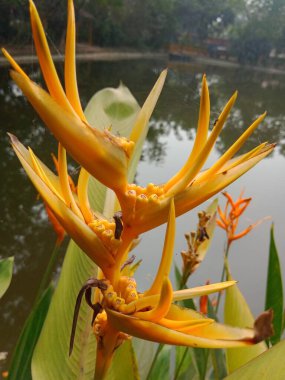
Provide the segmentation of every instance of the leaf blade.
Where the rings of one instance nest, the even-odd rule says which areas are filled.
[[[266,293],[265,306],[265,310],[273,309],[274,315],[273,323],[274,331],[274,335],[270,339],[270,341],[273,345],[279,342],[281,338],[283,327],[283,292],[282,277],[280,265],[277,248],[275,243],[274,234],[274,227],[272,223],[270,234],[270,243],[268,265],[267,282]]]
[[[13,269],[14,257],[9,257],[0,260],[0,300],[4,294],[7,290],[10,284],[12,279]]]
[[[284,359],[285,351],[285,341],[281,341],[273,347],[245,365],[225,378],[225,380],[241,380],[239,379],[248,380],[279,380],[284,378],[285,368],[285,363]]]
[[[240,291],[237,285],[234,285],[226,290],[226,295],[224,313],[224,317],[225,323],[234,326],[243,328],[244,327],[253,327],[254,321],[252,314],[248,305],[244,297]],[[264,352],[267,348],[264,342],[258,344],[250,347],[239,348],[233,349],[227,349],[226,352],[228,372],[230,373],[234,371],[257,356]],[[228,271],[228,279],[232,279],[232,278]]]
[[[45,318],[47,314],[53,292],[53,289],[50,285],[43,293],[38,302],[33,309],[25,323],[17,343],[12,357],[10,366],[9,371],[9,380],[28,380],[32,379],[31,370],[31,361],[34,349],[42,328]]]

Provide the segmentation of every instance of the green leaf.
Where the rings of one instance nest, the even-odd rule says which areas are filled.
[[[275,244],[274,235],[274,228],[272,224],[270,234],[270,245],[268,266],[267,281],[266,293],[265,310],[273,309],[274,313],[273,325],[274,329],[274,335],[270,338],[270,342],[274,345],[280,341],[283,329],[283,292],[282,277],[279,259],[277,249]]]
[[[14,257],[7,257],[9,258],[1,259],[0,262],[0,300],[8,288],[11,282],[13,270]]]
[[[106,376],[106,380],[119,380],[123,379],[132,380],[139,380],[138,368],[134,351],[131,341],[126,341],[117,349],[114,356],[112,365],[109,370]]]
[[[148,380],[167,379],[171,378],[170,377],[170,360],[171,346],[165,344],[160,352],[158,357],[153,368],[152,369],[150,376],[149,375]]]
[[[206,377],[206,375],[208,367],[208,359],[210,350],[205,348],[193,348],[193,351],[195,359],[196,366],[199,374],[199,378],[200,380],[204,380]]]
[[[285,369],[285,363],[284,359],[285,355],[285,341],[282,341],[273,347],[245,365],[224,379],[227,380],[269,380],[279,380],[284,379]]]
[[[181,285],[182,277],[180,270],[176,264],[175,262],[174,269],[175,275],[176,285],[177,289],[180,289]]]
[[[79,291],[88,278],[97,276],[97,267],[72,241],[68,248],[57,287],[40,337],[32,360],[32,371],[34,379],[49,380],[74,380],[80,379],[93,380],[96,354],[96,341],[91,327],[92,311],[83,301],[80,310],[76,331],[74,347],[72,355],[68,357],[68,351],[75,301]],[[135,119],[139,111],[139,107],[136,101],[125,86],[120,85],[118,89],[106,89],[95,94],[88,104],[86,110],[86,115],[89,122],[94,126],[101,129],[112,126],[112,133],[129,136]],[[108,218],[114,213],[115,199],[110,191],[93,179],[89,185],[90,203],[95,210],[108,212]],[[130,167],[129,179],[134,178],[136,167],[133,162],[138,162],[142,148],[142,144],[137,144]],[[124,365],[133,367],[133,351],[123,348]],[[125,104],[121,113],[120,107]],[[116,374],[111,367],[110,372]],[[131,106],[133,113],[129,112]],[[137,376],[133,372],[131,376]]]
[[[136,100],[126,86],[121,83],[117,88],[106,88],[97,92],[89,101],[85,110],[85,114],[89,123],[94,127],[98,129],[102,129],[111,127],[111,132],[115,134],[119,131],[120,135],[127,136],[130,134],[130,129],[134,124],[140,108]]]
[[[28,380],[32,379],[31,370],[31,361],[34,349],[41,331],[43,324],[47,314],[53,292],[52,286],[51,286],[45,290],[42,295],[38,302],[33,309],[25,323],[17,343],[12,357],[10,366],[9,371],[9,380]]]
[[[192,359],[193,354],[193,350],[189,347],[177,346],[176,348],[175,346],[176,355],[175,360],[176,358],[175,365],[175,375],[174,379],[177,380],[190,380],[194,378],[197,374],[195,366]]]
[[[246,327],[253,327],[254,319],[249,307],[244,297],[236,284],[226,290],[226,297],[225,302],[224,317],[225,323],[229,325],[243,328]],[[230,373],[234,371],[254,358],[267,350],[266,343],[262,342],[258,344],[250,347],[227,349],[226,352],[228,371]],[[232,280],[231,276],[228,272],[228,280]]]
[[[133,338],[132,340],[134,349],[136,354],[136,357],[139,358],[138,362],[138,366],[139,372],[141,379],[146,379],[149,373],[154,358],[158,349],[159,345],[156,343],[144,340],[137,338]]]
[[[80,289],[89,277],[96,277],[97,271],[96,265],[71,241],[68,248],[64,261],[60,277],[37,345],[32,360],[32,371],[33,379],[49,380],[54,379],[60,380],[73,379],[93,379],[96,354],[96,340],[92,331],[91,322],[92,316],[91,310],[84,301],[82,302],[76,330],[75,341],[73,352],[71,356],[68,355],[71,330],[75,301]]]

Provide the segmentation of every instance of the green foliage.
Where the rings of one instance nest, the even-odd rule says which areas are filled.
[[[144,49],[154,49],[165,48],[170,42],[177,42],[195,45],[205,44],[207,37],[215,37],[228,38],[232,43],[232,53],[243,63],[251,63],[255,64],[267,58],[271,47],[284,48],[284,38],[285,30],[283,21],[285,4],[283,0],[275,0],[268,2],[253,1],[221,0],[215,1],[215,7],[211,0],[144,0],[104,0],[96,1],[74,0],[78,29],[78,40],[101,46],[126,46]],[[29,21],[28,8],[20,1],[2,0],[1,5],[1,15],[0,34],[3,42],[23,44],[28,42]],[[59,0],[37,0],[36,3],[52,45],[63,47],[66,24],[66,2]]]
[[[53,288],[51,286],[44,291],[41,297],[36,305],[35,305],[26,321],[16,345],[11,361],[8,380],[28,380],[32,379],[31,368],[31,361],[34,349],[38,339],[44,322],[46,317],[52,296],[53,292]]]
[[[160,378],[165,379],[171,378],[170,377],[170,362],[171,346],[165,345],[164,345],[160,351],[157,360],[156,360],[152,369],[151,372],[147,378],[147,380],[156,380]]]
[[[228,373],[227,369],[225,351],[221,349],[211,349],[210,352],[211,360],[213,369],[212,370],[211,377],[209,378],[218,379],[223,379]],[[208,306],[207,304],[208,311],[208,315],[209,317],[214,319],[214,320],[218,321],[217,315],[215,310],[210,299],[208,297]]]
[[[146,379],[149,373],[150,373],[151,367],[155,357],[157,350],[159,346],[157,343],[155,343],[137,338],[133,338],[132,341],[133,346],[136,354],[136,356],[139,360],[138,361],[138,366],[139,372],[141,379]]]
[[[8,288],[11,282],[13,272],[13,268],[14,258],[12,257],[8,257],[10,258],[1,259],[0,262],[0,300]]]
[[[131,341],[127,341],[119,347],[116,351],[113,359],[112,364],[106,376],[106,380],[118,380],[122,379],[135,380],[139,380],[139,376],[137,364],[135,354]]]
[[[253,327],[254,321],[252,314],[248,305],[244,297],[236,284],[226,290],[226,294],[224,314],[224,319],[225,323],[233,326],[242,328],[249,327]],[[230,349],[226,350],[227,361],[228,371],[230,373],[234,371],[254,358],[264,352],[267,348],[264,342],[258,344],[250,347],[246,347]],[[232,278],[228,270],[228,280],[231,280]]]
[[[175,362],[175,375],[174,379],[177,380],[189,380],[193,378],[197,374],[195,366],[192,359],[193,355],[193,351],[190,347],[177,346],[175,349],[176,353]]]
[[[275,244],[274,235],[274,228],[272,224],[270,234],[270,241],[269,258],[268,265],[267,282],[266,293],[265,310],[273,309],[274,315],[273,323],[274,329],[274,335],[270,338],[270,342],[274,345],[280,341],[283,329],[283,292],[282,277],[279,259],[277,249]]]
[[[279,380],[284,378],[285,368],[285,363],[284,359],[285,351],[285,341],[282,341],[267,351],[233,373],[224,380],[269,380]]]

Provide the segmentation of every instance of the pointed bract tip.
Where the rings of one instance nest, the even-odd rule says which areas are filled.
[[[165,77],[165,79],[168,73],[168,68],[165,68],[161,73],[160,75]]]
[[[18,143],[19,142],[18,138],[14,135],[8,132],[7,133],[8,137],[9,136],[11,143],[12,144],[14,145]]]
[[[29,0],[30,12],[33,12],[31,11],[36,10],[36,7],[33,1],[34,0]]]
[[[267,111],[265,111],[265,112],[258,117],[258,119],[261,121],[259,122],[263,121],[267,114]]]

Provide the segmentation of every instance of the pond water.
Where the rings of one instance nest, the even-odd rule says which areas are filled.
[[[128,87],[141,105],[161,70],[168,65],[169,69],[168,79],[152,119],[136,179],[139,184],[145,184],[149,182],[162,183],[177,171],[185,161],[193,144],[199,109],[199,93],[202,75],[206,72],[211,96],[211,123],[213,124],[222,108],[235,89],[239,89],[239,97],[226,126],[207,165],[214,161],[258,115],[267,110],[268,116],[244,147],[243,153],[263,141],[276,142],[277,146],[274,153],[260,163],[248,173],[226,189],[236,198],[244,188],[245,196],[254,198],[241,223],[241,229],[266,216],[270,216],[275,225],[276,240],[283,268],[285,271],[285,206],[284,202],[285,192],[285,76],[262,73],[240,68],[222,68],[209,65],[176,65],[160,61],[122,61],[118,62],[81,62],[78,66],[78,80],[83,106],[96,91],[107,86],[117,87],[121,79]],[[8,68],[3,67],[0,73],[1,137],[0,141],[2,178],[0,190],[0,236],[1,242],[0,257],[15,256],[15,272],[10,288],[0,303],[0,352],[11,351],[24,321],[29,311],[55,242],[55,236],[47,220],[42,203],[38,200],[36,192],[24,173],[9,144],[6,132],[14,133],[26,146],[30,145],[43,161],[52,167],[50,153],[56,151],[56,143],[21,93],[8,77]],[[266,221],[244,238],[233,245],[230,254],[230,261],[233,277],[237,280],[255,315],[264,310],[266,272],[268,256],[270,221]],[[144,289],[154,276],[162,248],[165,225],[144,235],[136,253],[137,258],[143,258],[143,262],[137,273],[140,290]],[[204,262],[190,280],[189,285],[202,285],[208,280],[215,282],[220,280],[225,237],[223,231],[217,229],[212,246]],[[186,248],[184,233],[194,229],[197,221],[197,211],[206,207],[202,205],[197,209],[177,219],[177,236],[175,250],[176,263],[180,265],[180,251]],[[40,73],[36,64],[26,69],[36,81],[40,81]],[[221,202],[224,206],[224,198],[220,196]]]

